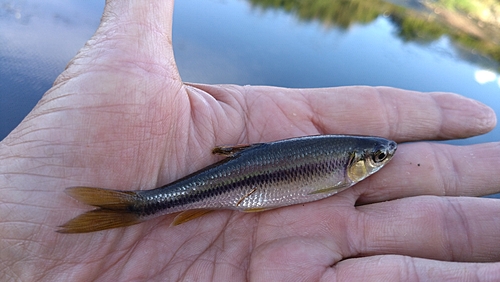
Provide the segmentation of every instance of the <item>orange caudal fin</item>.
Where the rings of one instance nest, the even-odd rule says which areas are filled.
[[[81,233],[92,232],[114,228],[133,225],[142,222],[138,215],[130,211],[130,207],[139,200],[136,193],[131,191],[119,191],[99,188],[83,187],[73,187],[66,189],[66,193],[76,199],[84,203],[99,208],[80,215],[63,224],[57,232],[62,233]]]
[[[63,224],[57,232],[62,233],[86,233],[133,225],[141,222],[138,216],[132,213],[128,213],[120,211],[100,209],[96,209],[80,215]]]
[[[132,191],[123,191],[100,188],[88,187],[71,187],[64,190],[68,195],[85,204],[97,207],[115,210],[119,210],[127,208],[134,203],[137,199],[137,194]]]

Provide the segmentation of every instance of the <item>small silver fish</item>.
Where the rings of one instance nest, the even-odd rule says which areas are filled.
[[[78,233],[91,232],[136,224],[152,218],[167,214],[181,212],[174,220],[172,224],[177,225],[201,216],[212,210],[229,209],[247,212],[255,212],[318,200],[335,194],[351,186],[376,172],[391,160],[397,148],[396,142],[378,137],[338,135],[318,135],[287,139],[273,142],[234,146],[220,146],[213,149],[213,153],[226,156],[223,160],[164,186],[150,190],[124,191],[86,187],[74,187],[65,189],[68,194],[79,201],[98,208],[80,215],[61,226],[60,233]]]

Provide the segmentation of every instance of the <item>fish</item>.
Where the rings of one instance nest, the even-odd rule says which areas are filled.
[[[222,160],[166,185],[150,190],[137,190],[133,191],[88,187],[71,187],[64,190],[68,195],[85,204],[97,207],[72,219],[60,226],[59,233],[86,233],[133,225],[162,215],[178,213],[171,224],[173,226],[185,223],[215,210],[227,209],[245,212],[258,212],[287,206],[315,201],[331,196],[352,186],[378,171],[391,160],[397,150],[397,142],[380,137],[347,135],[313,135],[286,139],[272,142],[230,146],[218,146],[211,150],[213,154],[224,156]]]

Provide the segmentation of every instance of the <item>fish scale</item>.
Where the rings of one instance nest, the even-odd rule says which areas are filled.
[[[150,190],[127,191],[85,187],[75,187],[66,189],[69,195],[96,208],[73,219],[61,226],[61,233],[74,233],[89,232],[131,225],[162,215],[181,212],[174,220],[174,225],[180,224],[205,214],[210,210],[227,209],[251,212],[272,209],[290,205],[309,202],[328,197],[350,187],[377,171],[390,161],[398,145],[393,141],[378,137],[339,135],[319,135],[293,138],[273,142],[234,146],[222,146],[214,148],[213,152],[227,157],[223,160],[166,185]]]

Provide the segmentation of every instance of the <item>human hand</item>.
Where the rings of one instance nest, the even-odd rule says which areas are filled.
[[[0,244],[1,280],[151,280],[174,281],[182,279],[227,281],[306,280],[441,280],[452,278],[496,278],[500,273],[500,265],[472,262],[497,262],[500,258],[498,200],[455,196],[477,196],[500,192],[498,162],[500,147],[498,143],[459,147],[425,142],[402,144],[392,162],[375,175],[342,193],[320,201],[251,214],[229,211],[218,211],[176,227],[168,227],[174,215],[161,217],[135,226],[87,234],[70,235],[56,233],[57,226],[88,208],[65,195],[63,189],[72,186],[93,186],[117,189],[149,189],[168,183],[215,161],[210,148],[222,144],[252,143],[320,133],[377,135],[401,141],[460,138],[488,132],[496,123],[493,112],[483,105],[456,95],[439,93],[426,94],[388,88],[352,87],[320,89],[292,89],[227,85],[183,84],[176,68],[171,43],[172,1],[111,1],[107,2],[100,28],[29,115],[0,145]]]

